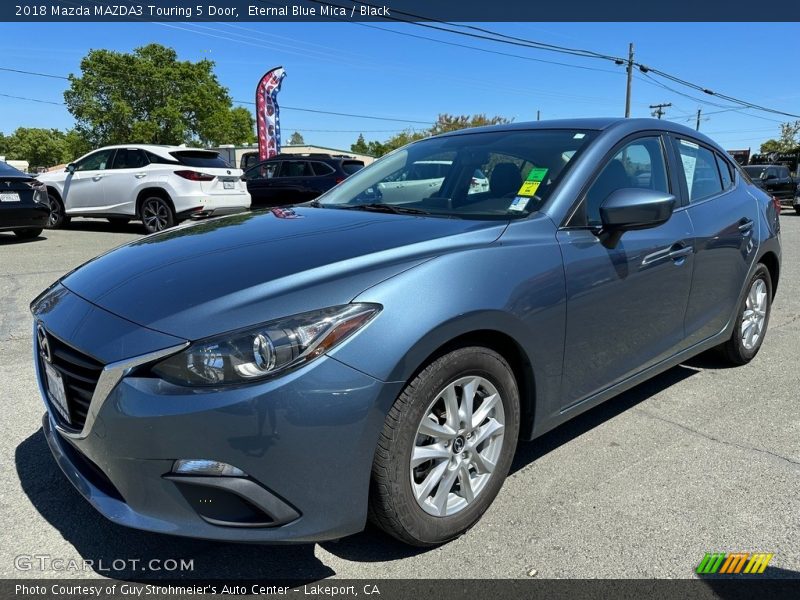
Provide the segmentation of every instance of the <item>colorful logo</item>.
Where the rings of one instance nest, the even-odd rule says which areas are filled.
[[[773,553],[706,553],[704,557],[696,569],[696,573],[701,575],[714,574],[759,574],[763,573],[774,555]]]

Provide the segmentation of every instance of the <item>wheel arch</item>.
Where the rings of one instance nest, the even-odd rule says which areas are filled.
[[[63,198],[59,190],[53,185],[48,184],[45,186],[48,193],[56,197],[62,204],[63,206]]]
[[[485,315],[472,315],[473,318],[448,323],[427,334],[414,345],[403,357],[392,373],[392,380],[409,382],[434,360],[456,349],[471,346],[480,346],[488,348],[500,354],[509,364],[514,374],[519,389],[521,417],[519,439],[531,439],[537,410],[537,380],[535,376],[536,369],[529,354],[511,332],[519,330],[519,326],[503,326],[495,319],[489,318]]]
[[[173,213],[176,211],[174,203],[169,193],[163,187],[151,187],[153,186],[144,188],[138,192],[136,200],[136,216],[140,218],[141,205],[144,200],[149,197],[159,197],[167,201],[172,209]]]
[[[772,285],[772,295],[774,299],[777,290],[780,273],[780,262],[776,254],[771,251],[767,251],[760,257],[759,261],[765,265],[769,272]]]

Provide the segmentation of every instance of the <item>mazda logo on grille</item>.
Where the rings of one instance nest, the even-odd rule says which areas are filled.
[[[52,356],[47,335],[45,330],[40,323],[37,327],[37,338],[40,354],[48,363],[52,363]]]

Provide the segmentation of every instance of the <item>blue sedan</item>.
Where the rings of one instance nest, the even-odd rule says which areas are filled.
[[[111,521],[144,530],[209,539],[257,542],[304,542],[338,538],[361,530],[369,517],[389,534],[416,546],[440,544],[459,536],[475,524],[501,490],[518,440],[530,440],[629,388],[704,351],[713,350],[737,366],[753,360],[764,340],[780,272],[779,208],[715,142],[697,132],[662,120],[595,119],[522,123],[461,131],[423,140],[392,152],[311,203],[269,212],[234,215],[147,236],[93,260],[59,280],[32,303],[36,374],[45,405],[44,432],[59,466],[86,499]],[[406,186],[416,165],[433,161],[447,166],[438,179]],[[489,185],[471,190],[475,170],[485,173]]]

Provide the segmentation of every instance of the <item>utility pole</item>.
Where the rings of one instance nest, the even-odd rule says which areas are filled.
[[[698,109],[697,111],[696,124],[696,130],[699,131],[701,118],[701,109]]]
[[[662,103],[660,104],[650,105],[650,108],[655,110],[651,113],[659,119],[662,117],[665,112],[663,109],[673,105],[670,103]]]
[[[540,119],[540,110],[537,110],[537,115],[536,120],[539,121]]]
[[[627,65],[627,79],[626,94],[625,115],[626,119],[630,117],[631,107],[632,76],[633,76],[634,47],[634,43],[629,43],[629,53]]]

